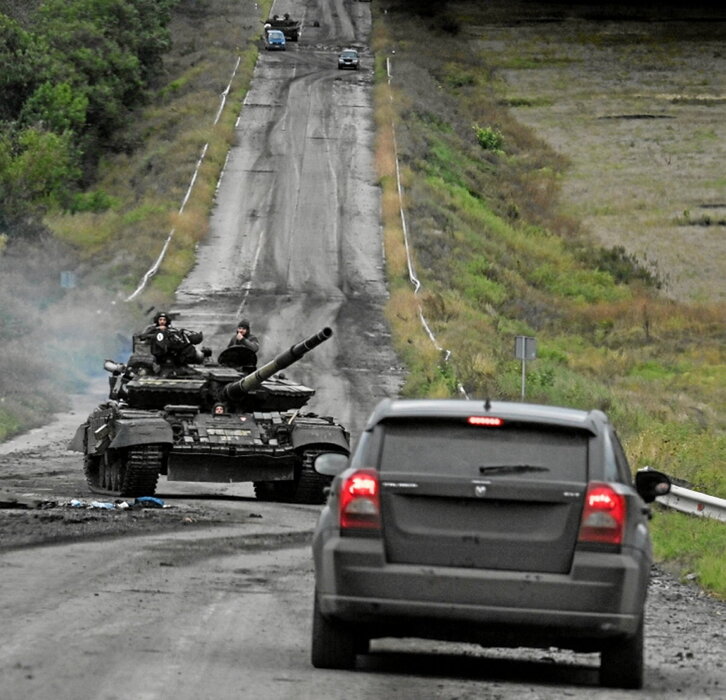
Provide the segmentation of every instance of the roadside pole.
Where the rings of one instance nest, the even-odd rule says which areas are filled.
[[[521,360],[521,398],[523,401],[525,397],[526,377],[526,364],[527,360],[534,360],[536,357],[536,338],[528,336],[515,336],[515,357]]]

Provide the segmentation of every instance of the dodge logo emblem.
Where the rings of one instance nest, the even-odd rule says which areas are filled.
[[[487,491],[487,487],[484,485],[475,485],[475,494],[477,497],[481,497],[485,496]]]

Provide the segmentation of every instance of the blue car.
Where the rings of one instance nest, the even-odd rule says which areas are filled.
[[[268,50],[286,50],[286,39],[282,30],[268,29],[265,34],[265,48]]]

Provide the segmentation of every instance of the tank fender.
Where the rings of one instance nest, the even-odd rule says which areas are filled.
[[[89,425],[87,422],[80,425],[77,429],[74,436],[68,445],[67,449],[71,451],[84,452],[86,444],[86,431]]]
[[[319,425],[293,424],[293,429],[291,435],[291,441],[292,445],[295,450],[303,449],[309,446],[321,447],[324,448],[328,447],[333,451],[343,451],[348,455],[350,451],[349,439],[346,432],[342,426],[334,424],[324,425]]]
[[[170,424],[162,418],[150,418],[146,419],[123,419],[115,422],[116,434],[108,447],[116,449],[142,444],[173,444],[173,433]]]

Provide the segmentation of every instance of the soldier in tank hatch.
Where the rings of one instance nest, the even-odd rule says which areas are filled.
[[[259,341],[257,337],[251,333],[249,321],[246,319],[242,319],[238,324],[237,330],[230,340],[227,347],[238,346],[243,346],[255,353],[259,352]]]
[[[148,326],[140,335],[141,339],[149,341],[152,354],[159,365],[177,365],[202,363],[205,357],[211,356],[211,351],[207,348],[198,349],[193,347],[203,341],[203,332],[177,328],[172,323],[171,317],[166,311],[160,311],[154,317],[154,323]]]

